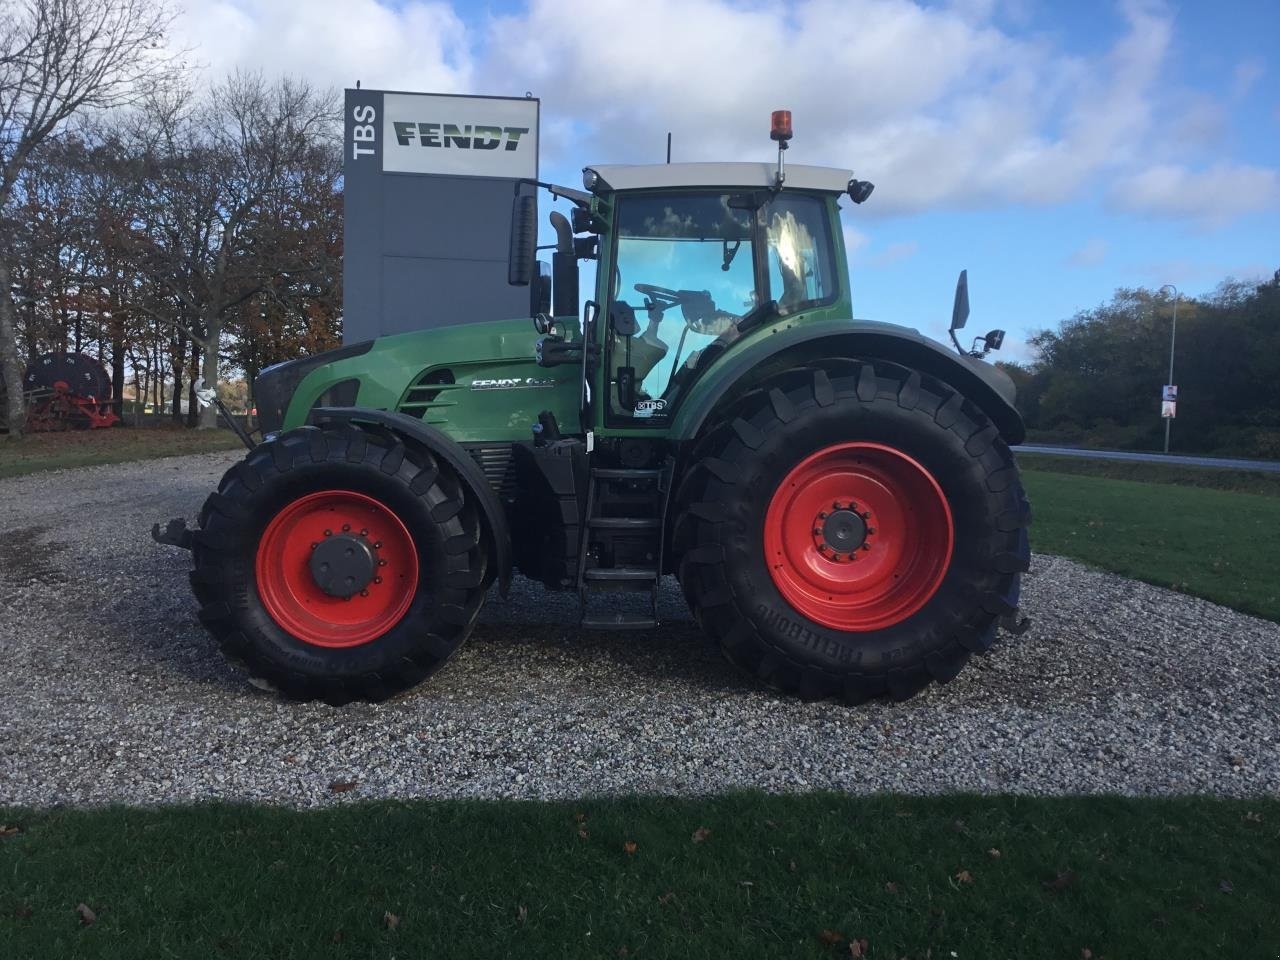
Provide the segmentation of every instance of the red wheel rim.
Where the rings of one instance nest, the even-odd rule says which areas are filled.
[[[392,510],[374,498],[353,491],[330,490],[309,494],[289,504],[271,520],[261,536],[256,556],[255,569],[258,592],[268,613],[279,626],[307,644],[333,648],[352,647],[371,642],[391,629],[405,615],[416,593],[419,573],[416,547],[406,527]],[[348,598],[330,595],[318,585],[310,567],[312,551],[327,536],[348,536],[366,541],[375,560],[374,577],[362,591]]]
[[[947,498],[934,478],[920,463],[898,450],[876,443],[851,442],[829,446],[810,455],[787,474],[772,497],[764,522],[765,559],[776,587],[796,611],[818,623],[841,631],[862,632],[884,629],[913,616],[934,596],[949,566],[955,535]],[[828,526],[839,521],[844,528]]]

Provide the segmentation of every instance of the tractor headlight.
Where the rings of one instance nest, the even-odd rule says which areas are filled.
[[[292,399],[303,379],[317,368],[336,361],[368,353],[374,342],[370,340],[346,346],[319,354],[277,364],[263,370],[254,381],[254,397],[258,412],[259,424],[264,434],[279,431],[282,427]]]

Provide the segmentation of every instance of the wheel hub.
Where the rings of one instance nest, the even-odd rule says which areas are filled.
[[[317,544],[310,557],[309,565],[311,574],[317,586],[327,595],[344,599],[354,596],[364,590],[374,578],[378,557],[371,544],[361,535],[342,534],[326,538]]]
[[[954,527],[947,498],[931,473],[907,453],[879,443],[853,441],[828,445],[807,456],[781,479],[768,505],[763,526],[763,553],[768,571],[779,592],[795,611],[824,626],[847,632],[873,632],[901,623],[921,609],[939,589],[950,563],[954,541]]]
[[[388,505],[359,491],[329,489],[307,494],[284,506],[268,523],[261,536],[255,560],[256,587],[267,612],[279,626],[303,643],[321,647],[342,648],[373,642],[395,626],[408,611],[417,592],[420,575],[417,546],[404,523]]]
[[[825,515],[819,514],[820,526],[814,526],[819,551],[829,554],[838,561],[842,556],[851,555],[865,544],[868,531],[867,525],[862,515],[852,509],[852,505],[843,507]]]

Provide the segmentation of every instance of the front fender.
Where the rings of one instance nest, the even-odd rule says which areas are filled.
[[[798,365],[829,357],[852,357],[889,360],[921,371],[952,386],[980,408],[996,426],[1005,442],[1013,446],[1025,440],[1025,426],[1014,404],[1016,390],[1012,381],[1003,371],[979,359],[960,355],[912,329],[878,321],[833,319],[793,325],[778,324],[743,340],[719,359],[694,385],[679,407],[672,425],[672,436],[687,439],[695,437],[718,404],[750,383],[753,371],[777,360],[792,360]]]
[[[483,516],[492,547],[492,559],[496,566],[500,592],[504,598],[508,593],[512,574],[511,538],[505,512],[498,497],[479,466],[463,447],[445,433],[413,417],[390,411],[360,408],[316,408],[311,411],[307,422],[315,424],[323,422],[346,422],[378,426],[398,436],[407,443],[420,445],[450,465],[472,495]]]

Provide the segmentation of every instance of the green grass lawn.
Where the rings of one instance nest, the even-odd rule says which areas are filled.
[[[17,832],[0,841],[0,941],[11,958],[76,957],[851,957],[850,944],[866,939],[865,956],[891,958],[1274,957],[1280,938],[1280,801],[981,798],[857,798],[822,793],[791,797],[739,794],[698,800],[634,799],[551,804],[452,802],[361,805],[310,813],[240,807],[0,813]],[[96,918],[86,925],[76,909],[83,902]]]
[[[0,479],[48,470],[123,462],[214,451],[241,447],[240,442],[230,429],[194,430],[165,426],[147,426],[29,434],[15,440],[0,434]]]
[[[1280,496],[1201,487],[1024,469],[1024,482],[1033,507],[1032,544],[1035,552],[1068,556],[1126,576],[1169,587],[1280,622]],[[1227,485],[1233,481],[1229,476],[1215,481]]]
[[[1015,449],[1018,462],[1024,471],[1092,476],[1152,483],[1253,493],[1280,497],[1280,473],[1251,470],[1237,470],[1151,462],[1080,458],[1057,455],[1023,454]]]

